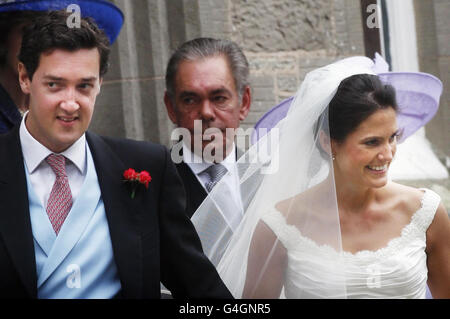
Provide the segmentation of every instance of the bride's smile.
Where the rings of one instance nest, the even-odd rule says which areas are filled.
[[[378,110],[361,123],[354,131],[347,136],[343,142],[332,142],[333,153],[335,154],[335,159],[334,163],[336,182],[338,183],[343,180],[347,183],[351,183],[358,186],[378,188],[384,186],[388,180],[387,173],[396,151],[396,139],[398,130],[396,120],[396,112],[392,107]]]

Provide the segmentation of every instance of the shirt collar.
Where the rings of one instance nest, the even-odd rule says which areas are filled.
[[[19,131],[23,154],[27,169],[29,174],[33,173],[45,158],[54,152],[51,151],[39,142],[31,135],[26,127],[25,122],[28,112],[26,112],[21,122]],[[86,139],[84,133],[80,138],[67,149],[59,154],[63,155],[73,163],[82,174],[84,173],[86,166]]]
[[[183,143],[183,161],[191,168],[193,172],[197,175],[199,174],[213,164],[204,162],[201,157],[191,151],[190,148]],[[236,161],[236,148],[233,142],[231,152],[227,156],[221,163],[226,167],[228,171],[232,171],[235,165]]]

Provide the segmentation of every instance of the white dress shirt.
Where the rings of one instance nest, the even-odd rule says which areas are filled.
[[[224,212],[227,216],[231,211],[234,216],[227,217],[229,224],[234,228],[241,219],[243,214],[243,209],[240,188],[239,176],[236,161],[236,148],[233,142],[232,150],[221,163],[223,165],[227,168],[228,173],[223,176],[220,182],[226,184],[235,205],[232,206]],[[206,185],[210,180],[208,174],[204,171],[213,164],[205,162],[196,154],[192,152],[184,143],[183,146],[183,160],[190,168],[207,193]],[[226,200],[229,200],[229,194],[223,194],[226,196]]]
[[[56,176],[49,164],[45,160],[47,156],[54,153],[36,140],[29,132],[25,124],[27,113],[25,113],[20,126],[19,134],[25,165],[30,178],[34,191],[43,205],[45,210],[54,183],[56,179]],[[83,184],[86,174],[86,149],[87,145],[84,133],[79,139],[66,150],[60,154],[66,156],[66,173],[68,177],[69,185],[71,190],[73,202],[75,201]]]

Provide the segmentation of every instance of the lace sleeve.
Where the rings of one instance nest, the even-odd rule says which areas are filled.
[[[424,194],[421,203],[421,208],[413,215],[412,220],[413,223],[421,232],[425,233],[433,220],[441,199],[439,195],[433,191],[425,188],[421,188],[424,192]]]

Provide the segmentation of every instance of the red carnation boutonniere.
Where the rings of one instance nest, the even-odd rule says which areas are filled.
[[[150,175],[147,171],[142,171],[138,174],[134,169],[130,168],[126,170],[125,170],[123,174],[124,180],[125,178],[124,182],[129,182],[132,188],[131,198],[134,199],[136,191],[137,188],[139,184],[144,184],[147,190],[148,188],[149,183],[152,179]]]

